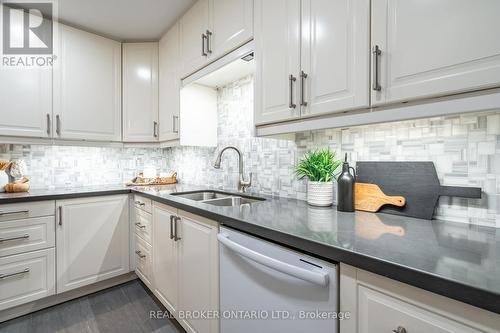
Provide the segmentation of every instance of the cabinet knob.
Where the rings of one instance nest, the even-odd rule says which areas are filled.
[[[402,326],[398,326],[398,328],[394,330],[392,330],[392,333],[407,333],[406,329],[403,327]]]

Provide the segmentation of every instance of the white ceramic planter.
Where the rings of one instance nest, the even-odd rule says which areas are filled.
[[[315,206],[319,206],[324,207],[329,206],[333,204],[333,182],[324,182],[308,181],[307,186],[307,201],[309,205]]]

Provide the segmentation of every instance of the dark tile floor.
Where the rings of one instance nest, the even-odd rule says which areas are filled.
[[[83,297],[26,315],[0,324],[0,333],[75,333],[79,332],[106,333],[129,333],[153,332],[178,333],[185,332],[177,322],[166,319],[150,319],[150,311],[166,310],[153,297],[138,279],[130,282]]]

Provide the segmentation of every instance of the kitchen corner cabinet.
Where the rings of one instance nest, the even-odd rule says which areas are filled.
[[[158,42],[153,42],[149,43],[123,43],[123,142],[153,142],[158,141],[159,134],[158,115]]]
[[[163,304],[176,316],[178,312],[212,310],[218,310],[219,306],[218,293],[218,244],[217,240],[218,226],[216,222],[162,204],[154,203],[153,215],[154,235],[153,246],[155,293]],[[186,317],[177,317],[180,323],[187,332],[208,333],[218,333],[218,320],[197,319]]]
[[[7,136],[34,137],[45,138],[50,138],[52,135],[52,68],[14,67],[10,68],[6,67],[0,67],[0,107],[2,115],[0,118],[0,136]]]
[[[60,139],[88,140],[101,141],[121,141],[121,43],[67,26],[59,24],[59,42],[55,44],[55,53],[57,57],[54,63],[54,104],[53,121],[54,137]]]
[[[500,31],[500,21],[497,16],[500,11],[500,2],[495,0],[473,1],[461,0],[457,1],[443,0],[429,2],[416,0],[372,0],[372,49],[378,48],[380,55],[373,55],[372,65],[374,72],[372,79],[372,104],[376,105],[425,98],[491,87],[500,85],[500,38],[493,32]]]
[[[309,0],[275,1],[255,0],[256,81],[255,98],[255,121],[256,125],[295,119],[301,117],[321,115],[369,106],[369,74],[370,0]]]
[[[177,23],[159,40],[159,141],[179,140],[179,130],[180,124],[179,120],[180,110],[180,88],[179,65],[180,61],[179,48],[179,24]]]
[[[185,77],[201,68],[248,41],[252,39],[253,35],[253,0],[198,0],[185,14],[180,20],[180,45],[182,64],[181,76]]]
[[[114,195],[56,201],[56,239],[57,277],[57,293],[63,292],[87,285],[129,272],[129,228],[128,195]]]
[[[500,315],[484,310],[414,287],[341,263],[340,274],[340,311],[351,315],[350,320],[340,320],[340,331],[344,333],[398,332],[419,333],[477,333],[482,332],[499,333]]]

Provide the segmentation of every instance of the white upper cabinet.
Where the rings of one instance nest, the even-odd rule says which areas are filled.
[[[182,64],[182,75],[185,76],[204,66],[208,62],[207,39],[207,33],[209,25],[208,10],[209,7],[208,0],[198,0],[184,15],[180,20],[180,45]]]
[[[179,139],[179,135],[180,93],[179,62],[179,26],[177,22],[161,39],[159,43],[159,141],[166,141],[175,140]]]
[[[256,0],[255,11],[256,69],[255,121],[257,125],[349,110],[369,106],[369,24],[370,4],[369,0],[287,0],[274,1]]]
[[[217,59],[253,38],[253,0],[198,0],[180,20],[180,44],[182,64],[181,77],[183,78],[205,66],[207,64]]]
[[[256,47],[255,54],[256,68],[255,91],[255,123],[259,124],[294,119],[300,116],[300,107],[298,103],[298,83],[300,72],[300,0],[278,0],[274,1],[260,0],[255,0],[255,39]]]
[[[376,105],[436,96],[496,86],[500,84],[500,39],[497,32],[500,31],[500,1],[494,0],[473,1],[463,0],[438,0],[432,1],[410,0],[372,0],[372,48],[379,47],[380,53],[373,61],[374,69],[378,69],[377,73],[372,74],[372,104]],[[374,89],[378,82],[380,90]]]
[[[158,112],[158,43],[125,43],[123,46],[123,142],[153,142],[158,140],[159,135]]]
[[[60,40],[56,48],[56,58],[54,70],[54,129],[56,138],[86,140],[111,141],[121,141],[121,43],[89,33],[63,25],[59,25]]]
[[[51,122],[52,118],[52,68],[18,67],[9,68],[5,67],[0,69],[0,135],[10,136],[37,137],[47,138],[52,136],[51,130],[52,126]]]
[[[253,36],[253,0],[210,0],[210,13],[209,44],[208,50],[210,58],[218,58],[250,40]]]
[[[301,73],[297,79],[301,88],[298,102],[301,106],[301,115],[317,115],[365,107],[369,107],[369,82],[370,0],[302,0],[301,63]]]

